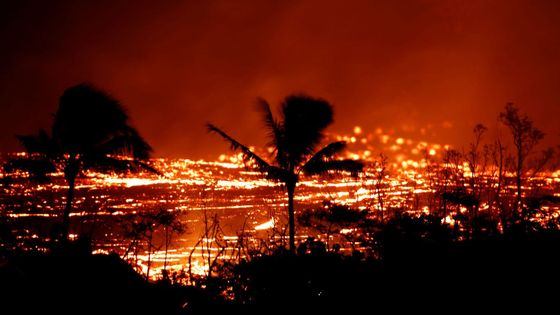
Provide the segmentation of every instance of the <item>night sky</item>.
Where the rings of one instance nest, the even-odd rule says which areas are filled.
[[[473,124],[482,122],[492,129],[497,127],[497,116],[508,100],[517,103],[547,135],[550,144],[560,143],[560,13],[560,1],[475,1],[400,0],[396,1],[322,1],[143,1],[3,1],[0,5],[0,152],[22,150],[13,135],[32,133],[41,127],[48,128],[59,97],[66,87],[86,81],[108,91],[128,108],[133,124],[154,147],[156,156],[211,158],[228,149],[220,139],[207,133],[204,125],[208,120],[228,131],[244,143],[258,145],[266,143],[254,101],[262,96],[275,106],[287,93],[302,92],[329,100],[335,105],[335,122],[330,130],[334,132],[350,132],[355,124],[370,132],[379,127],[397,132],[432,125],[435,135],[431,140],[459,145],[468,143]]]

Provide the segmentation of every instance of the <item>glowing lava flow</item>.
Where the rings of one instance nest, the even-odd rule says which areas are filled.
[[[90,233],[96,237],[96,251],[106,252],[114,251],[122,255],[129,250],[132,243],[127,229],[139,220],[140,215],[162,210],[180,213],[179,219],[187,226],[188,233],[176,235],[166,252],[161,250],[162,230],[155,231],[151,241],[159,244],[160,250],[146,251],[147,240],[138,241],[136,255],[126,254],[128,258],[134,257],[138,266],[146,273],[150,262],[150,275],[158,276],[164,262],[169,267],[185,267],[191,257],[191,269],[199,273],[207,272],[204,263],[210,253],[215,253],[217,241],[230,253],[234,251],[241,230],[247,233],[270,233],[286,231],[286,192],[280,184],[268,181],[259,173],[243,164],[240,154],[224,155],[214,162],[179,159],[153,159],[150,164],[164,175],[142,174],[120,175],[89,172],[78,182],[72,216],[74,234]],[[361,209],[369,209],[374,216],[379,212],[389,213],[399,211],[414,213],[428,213],[433,209],[437,192],[457,184],[469,190],[469,180],[473,175],[466,164],[440,163],[449,146],[429,143],[390,135],[380,130],[368,135],[361,127],[356,127],[352,135],[331,137],[350,142],[346,158],[362,159],[368,163],[365,172],[357,178],[333,176],[322,178],[301,178],[296,194],[296,210],[314,207],[327,200]],[[65,201],[66,186],[61,173],[53,174],[53,182],[38,184],[30,181],[25,173],[0,174],[3,181],[0,210],[13,223],[17,241],[13,246],[35,248],[45,248],[40,242],[50,238],[49,230],[58,219]],[[542,172],[526,183],[524,193],[536,187],[543,193],[560,197],[560,170],[549,172]],[[559,209],[553,205],[544,205],[537,219],[543,221],[558,217]],[[219,221],[222,234],[211,241],[207,237],[201,242],[206,227]],[[495,171],[480,172],[480,183],[494,190]],[[441,178],[442,171],[456,170],[461,176],[454,178]],[[502,195],[511,192],[516,188],[511,184],[502,186]],[[481,202],[480,211],[490,211],[491,204],[486,200]],[[445,223],[454,224],[455,220],[451,213],[442,216]],[[380,152],[391,154],[384,165],[380,165]],[[465,212],[467,208],[457,207],[454,211]],[[27,157],[19,152],[15,157]],[[343,233],[351,233],[352,229],[346,229]]]

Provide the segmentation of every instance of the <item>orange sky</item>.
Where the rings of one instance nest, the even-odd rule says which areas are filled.
[[[221,140],[206,133],[204,123],[210,120],[246,143],[260,145],[266,143],[254,102],[260,95],[275,104],[288,93],[303,92],[330,100],[335,106],[335,122],[330,131],[349,132],[355,124],[372,131],[377,127],[399,131],[405,126],[419,128],[432,124],[437,131],[435,141],[467,144],[474,123],[482,122],[495,129],[497,115],[508,101],[517,102],[546,134],[549,144],[560,144],[560,20],[560,1],[447,1],[425,0],[381,1],[324,1],[167,1],[163,4],[152,1],[92,1],[88,4],[77,1],[16,1],[0,4],[0,152],[20,149],[13,135],[33,132],[40,127],[48,127],[59,96],[65,88],[83,81],[89,81],[110,92],[128,108],[134,124],[154,147],[156,156],[214,157],[228,148]]]

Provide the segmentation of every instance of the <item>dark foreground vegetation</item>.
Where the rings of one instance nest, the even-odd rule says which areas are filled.
[[[48,254],[19,251],[4,252],[0,269],[3,314],[9,314],[8,310],[16,310],[13,314],[39,313],[48,314],[114,313],[131,314],[203,314],[226,313],[233,314],[290,312],[335,313],[341,310],[365,310],[370,313],[389,309],[393,311],[501,311],[522,308],[537,310],[554,306],[558,292],[560,257],[560,233],[556,231],[542,231],[526,234],[513,234],[458,242],[451,239],[452,231],[444,226],[429,224],[427,220],[406,218],[390,220],[378,234],[379,258],[366,257],[359,250],[348,256],[326,249],[325,244],[311,238],[300,244],[295,254],[288,250],[260,256],[238,264],[216,267],[213,274],[196,285],[182,285],[170,278],[154,283],[148,282],[116,255],[94,255],[79,244],[66,245],[64,249],[54,249]]]
[[[388,310],[392,312],[409,311],[455,311],[464,310],[477,311],[514,309],[518,307],[525,307],[536,310],[544,306],[552,307],[556,298],[559,276],[556,270],[560,258],[552,248],[558,247],[560,239],[558,233],[543,234],[517,239],[502,239],[453,243],[400,239],[386,245],[384,261],[364,259],[359,255],[345,256],[325,252],[320,245],[302,256],[278,255],[262,257],[248,264],[239,266],[237,275],[240,299],[246,302],[246,308],[256,313],[265,312],[271,308],[288,312],[295,309],[321,313],[342,310],[367,310],[368,314]]]
[[[80,244],[68,244],[64,249],[54,249],[49,253],[18,251],[4,254],[0,266],[0,289],[2,293],[2,314],[188,314],[214,310],[221,306],[220,297],[211,296],[208,292],[196,287],[174,285],[164,282],[155,283],[149,282],[116,254],[105,255],[101,254],[93,255]]]

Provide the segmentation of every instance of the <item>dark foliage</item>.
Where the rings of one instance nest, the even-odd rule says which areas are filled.
[[[458,189],[451,192],[442,192],[442,198],[452,204],[465,206],[466,207],[473,207],[479,205],[480,201],[477,197],[461,189]]]
[[[164,283],[149,283],[116,255],[95,255],[87,254],[75,247],[66,246],[63,250],[47,254],[23,252],[11,253],[4,258],[0,267],[0,287],[2,303],[2,314],[202,314],[206,312],[223,312],[225,303],[220,297],[210,295],[198,288],[172,285]]]
[[[121,103],[100,89],[88,84],[80,84],[67,89],[60,98],[58,109],[54,116],[51,135],[41,129],[37,135],[16,136],[29,154],[28,158],[16,159],[8,162],[5,166],[6,170],[22,170],[28,172],[31,177],[43,181],[47,180],[49,173],[56,171],[63,172],[68,188],[63,216],[60,239],[66,240],[69,234],[70,220],[75,187],[78,176],[87,170],[106,172],[144,171],[157,173],[158,172],[143,161],[149,157],[152,149],[133,127],[129,123],[127,114]]]
[[[359,161],[337,158],[337,154],[343,151],[346,147],[346,142],[337,142],[331,143],[317,151],[317,147],[325,137],[324,129],[333,122],[333,112],[332,105],[324,100],[302,95],[290,95],[285,98],[281,105],[281,121],[276,120],[268,103],[261,98],[258,103],[263,116],[274,154],[274,163],[269,163],[261,157],[217,127],[211,124],[207,124],[208,131],[218,134],[230,144],[232,150],[238,150],[242,152],[246,160],[253,162],[260,171],[267,175],[268,179],[284,183],[288,194],[289,236],[289,242],[290,250],[295,251],[295,220],[294,195],[300,174],[309,175],[322,175],[334,172],[349,172],[354,175],[363,170],[363,163]]]
[[[272,309],[279,312],[293,311],[331,314],[355,311],[374,313],[387,311],[394,312],[446,312],[457,310],[481,312],[486,311],[510,311],[520,308],[537,312],[553,306],[557,292],[556,285],[560,278],[555,270],[560,262],[560,254],[556,249],[560,243],[560,233],[541,233],[518,238],[505,238],[501,237],[459,242],[450,242],[444,227],[438,226],[427,216],[418,222],[406,217],[401,224],[390,222],[383,237],[383,255],[380,261],[365,259],[357,253],[351,256],[344,256],[325,251],[325,247],[312,240],[299,245],[308,249],[298,251],[297,255],[286,253],[263,257],[239,265],[236,269],[235,293],[237,301],[244,304],[244,308],[251,313],[267,312]]]
[[[317,228],[320,232],[325,233],[329,230],[329,226],[339,231],[341,229],[357,225],[365,220],[368,214],[368,210],[360,210],[349,208],[348,206],[337,204],[333,204],[329,202],[324,202],[322,207],[315,209],[310,209],[302,211],[298,218],[299,223],[304,226]]]

